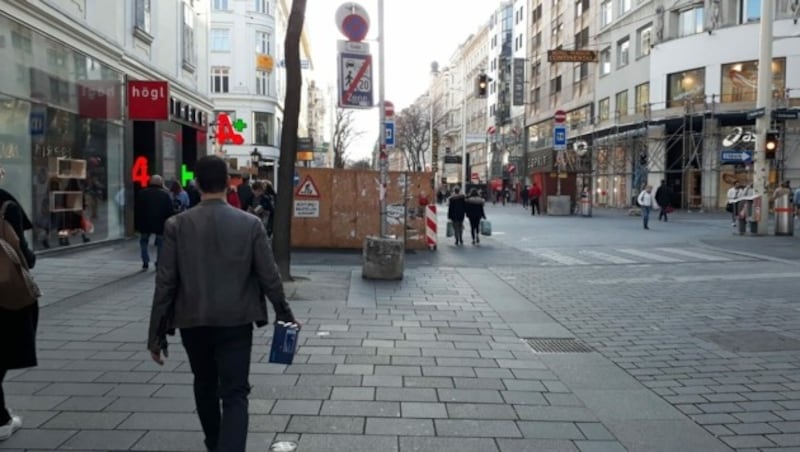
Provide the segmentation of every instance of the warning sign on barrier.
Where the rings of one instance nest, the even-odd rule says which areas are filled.
[[[311,198],[318,198],[320,197],[318,188],[317,187],[310,175],[307,175],[302,182],[298,187],[295,193],[296,197]]]

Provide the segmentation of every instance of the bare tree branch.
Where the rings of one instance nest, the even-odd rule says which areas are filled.
[[[359,131],[354,128],[354,124],[353,111],[339,108],[336,111],[332,141],[334,156],[334,168],[344,168],[347,161],[346,155],[347,149],[352,143],[356,139],[364,135],[364,131]]]
[[[426,162],[424,153],[428,150],[430,142],[430,122],[429,113],[418,106],[414,105],[401,111],[396,121],[396,134],[397,146],[404,151],[410,161],[413,165],[412,171],[423,171]]]

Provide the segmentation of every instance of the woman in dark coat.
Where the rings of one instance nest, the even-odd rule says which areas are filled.
[[[480,231],[479,233],[481,219],[486,219],[484,208],[485,200],[479,196],[477,190],[473,189],[465,202],[465,212],[470,224],[471,230],[472,244],[475,245],[480,243]]]
[[[456,245],[463,245],[463,224],[465,216],[465,198],[464,194],[460,193],[460,187],[455,187],[453,195],[448,199],[448,219],[451,220],[453,225]]]
[[[0,307],[0,345],[0,379],[0,441],[7,439],[23,424],[19,417],[11,415],[6,406],[2,384],[8,370],[35,367],[37,364],[35,338],[38,321],[39,308],[37,302],[20,310],[8,310]],[[30,249],[24,237],[24,231],[32,229],[32,223],[15,198],[5,190],[0,189],[0,206],[9,200],[15,203],[6,210],[5,219],[11,224],[20,240],[20,247],[30,269],[34,266],[36,258]]]

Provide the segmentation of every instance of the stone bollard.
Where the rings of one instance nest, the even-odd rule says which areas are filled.
[[[365,239],[363,249],[362,278],[376,280],[399,280],[403,279],[404,267],[404,242],[398,239],[369,236]]]

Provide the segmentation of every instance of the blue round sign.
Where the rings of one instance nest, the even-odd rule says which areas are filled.
[[[361,42],[366,37],[369,27],[366,19],[360,15],[355,14],[347,15],[342,22],[342,30],[346,37],[351,41]]]

